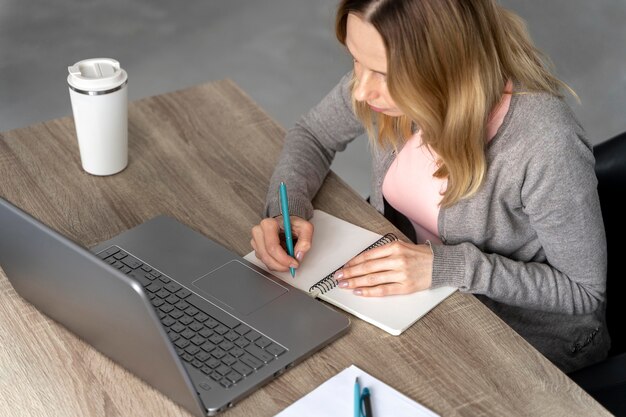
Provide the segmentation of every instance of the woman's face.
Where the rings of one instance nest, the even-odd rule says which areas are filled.
[[[386,81],[387,69],[386,52],[383,40],[373,25],[350,13],[347,20],[347,27],[346,46],[354,61],[354,71],[356,78],[356,84],[353,92],[354,98],[358,101],[367,103],[371,109],[389,116],[403,116],[402,112],[397,108],[388,91]]]

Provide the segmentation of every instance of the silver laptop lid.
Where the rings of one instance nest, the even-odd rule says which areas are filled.
[[[89,344],[142,379],[197,416],[205,416],[206,412],[183,366],[170,343],[152,307],[141,286],[85,249],[49,228],[0,197],[0,265],[17,292],[41,311],[80,337]]]

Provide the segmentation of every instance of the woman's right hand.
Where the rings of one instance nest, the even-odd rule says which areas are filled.
[[[314,229],[312,224],[301,217],[295,216],[290,216],[291,226],[294,242],[294,249],[295,259],[288,254],[281,244],[280,237],[280,233],[283,229],[283,222],[282,215],[274,218],[265,218],[257,225],[252,228],[252,235],[251,244],[255,252],[255,256],[265,264],[271,271],[288,271],[290,267],[297,268],[304,257],[311,247]]]

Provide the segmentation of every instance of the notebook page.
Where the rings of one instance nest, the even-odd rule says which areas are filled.
[[[289,272],[282,272],[270,271],[275,275],[287,283],[304,291],[308,291],[310,287],[343,265],[357,254],[383,236],[337,218],[320,210],[314,210],[314,215],[310,221],[314,227],[314,232],[312,248],[306,255],[300,266],[296,271],[296,275],[293,279]],[[243,258],[266,270],[268,268],[254,255],[252,251]]]
[[[359,378],[361,389],[366,387],[370,390],[371,398],[372,414],[376,417],[437,417],[437,414],[402,394],[393,388],[357,367],[352,365],[329,379],[312,391],[276,415],[276,417],[299,417],[354,416],[354,387],[355,377]]]

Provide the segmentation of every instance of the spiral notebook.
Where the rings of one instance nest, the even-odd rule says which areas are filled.
[[[399,335],[455,291],[453,287],[445,287],[408,294],[383,297],[364,297],[355,295],[349,290],[339,288],[333,277],[333,273],[358,254],[366,250],[397,240],[396,236],[392,234],[381,235],[365,229],[331,215],[321,210],[315,210],[311,222],[314,227],[313,245],[298,269],[294,278],[287,272],[271,272],[276,276],[292,286],[307,292],[311,295],[332,304],[361,319],[380,328],[393,335]],[[250,252],[245,259],[266,270],[265,265],[255,257],[254,252]]]

